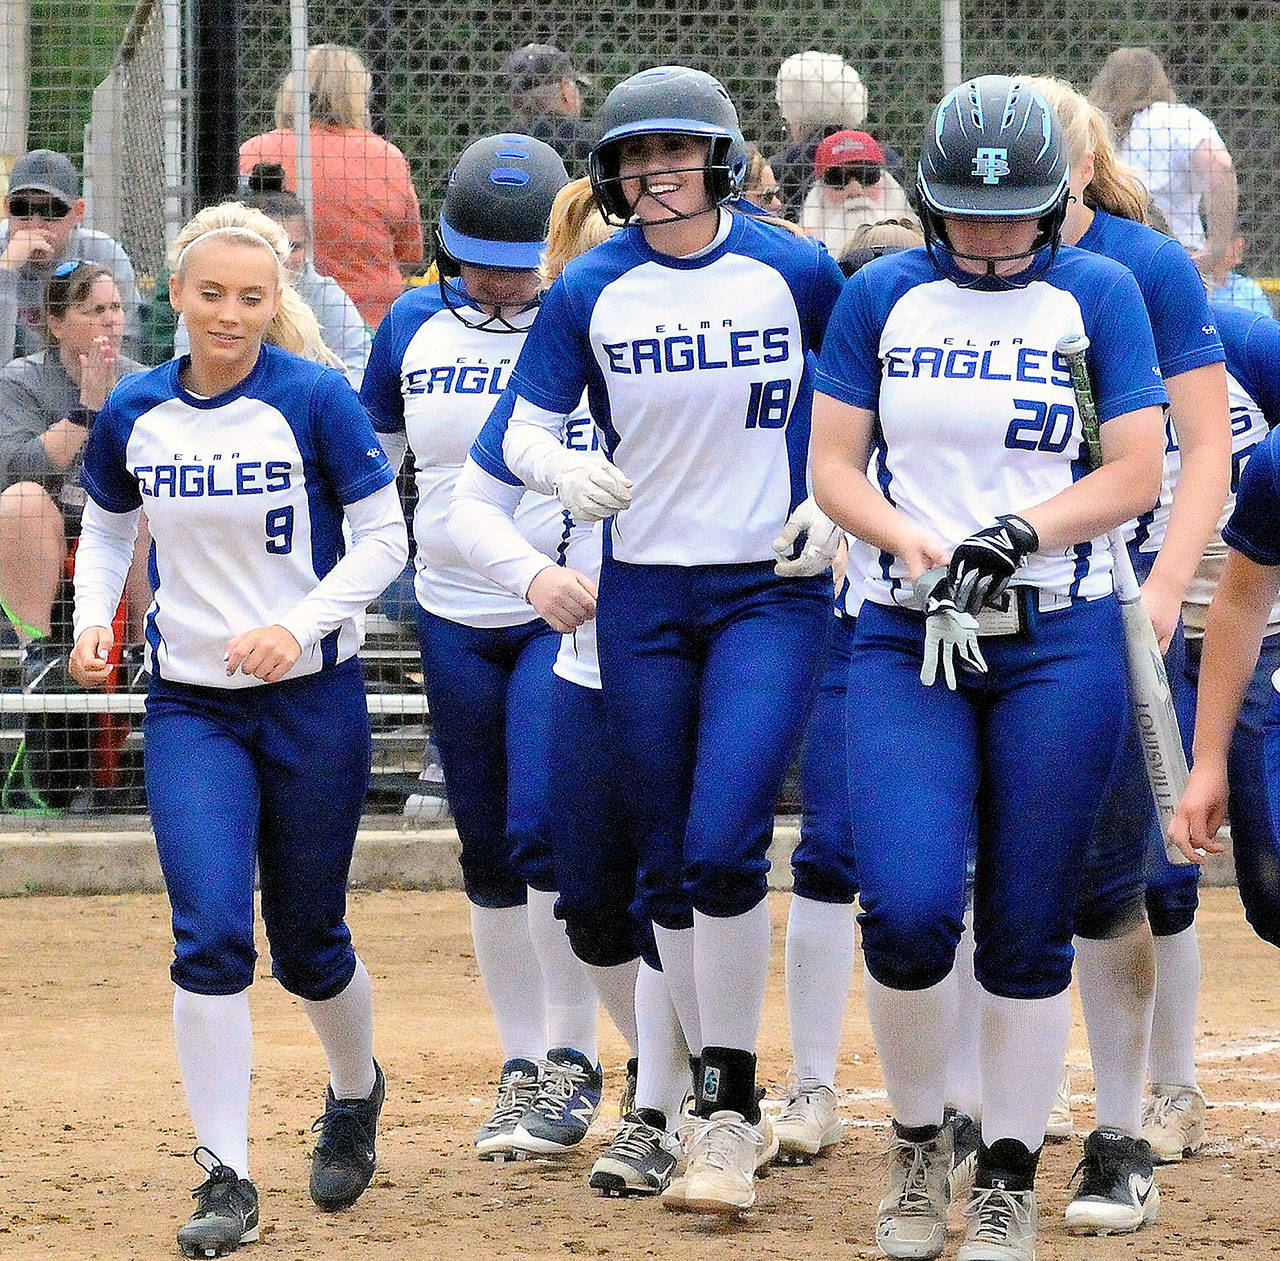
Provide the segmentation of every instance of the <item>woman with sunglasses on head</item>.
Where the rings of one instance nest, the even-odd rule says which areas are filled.
[[[297,338],[295,315],[277,245],[252,228],[227,224],[190,235],[173,263],[169,297],[190,331],[191,353],[131,379],[115,391],[94,427],[85,456],[86,513],[76,576],[76,643],[70,667],[86,687],[106,679],[112,617],[143,505],[152,531],[156,594],[146,622],[151,681],[144,724],[146,792],[172,909],[175,939],[173,1016],[179,1064],[198,1143],[194,1157],[208,1175],[177,1241],[186,1256],[222,1256],[259,1236],[258,1196],[249,1174],[248,1112],[252,1049],[248,988],[255,976],[254,887],[256,869],[274,976],[301,1001],[324,1047],[330,1074],[309,1181],[312,1200],[325,1211],[347,1208],[364,1192],[374,1174],[376,1134],[386,1081],[373,1056],[372,985],[345,923],[347,876],[370,774],[371,738],[360,660],[358,616],[404,565],[408,545],[393,473],[356,396],[340,373],[266,343]]]
[[[555,492],[572,514],[607,520],[596,618],[605,720],[639,847],[637,911],[653,924],[658,951],[689,1048],[701,1058],[687,1176],[672,1183],[662,1199],[669,1208],[729,1214],[752,1207],[756,1169],[777,1151],[756,1096],[756,1046],[769,953],[766,856],[780,784],[805,724],[831,619],[829,578],[776,575],[774,544],[790,513],[806,500],[809,379],[805,353],[819,344],[842,278],[826,251],[785,227],[723,208],[736,195],[745,163],[736,109],[721,83],[702,71],[667,65],[633,75],[612,89],[598,118],[603,133],[592,154],[591,181],[607,218],[626,226],[609,241],[570,263],[551,287],[511,380],[516,397],[502,453],[510,469],[528,485]],[[560,443],[565,417],[577,409],[585,389],[609,459],[586,462]]]
[[[1070,1026],[1073,912],[1086,840],[1127,712],[1124,641],[1104,535],[1155,500],[1160,487],[1163,392],[1146,312],[1132,274],[1115,262],[1059,246],[1070,180],[1065,139],[1048,103],[1018,79],[990,74],[963,84],[941,100],[923,139],[919,184],[926,246],[870,262],[847,283],[833,314],[816,381],[813,451],[815,495],[834,521],[879,550],[850,650],[848,746],[850,819],[856,842],[868,1009],[894,1118],[887,1191],[877,1211],[876,1242],[889,1257],[935,1258],[944,1248],[953,1149],[945,1119],[947,1047],[955,1025],[955,970],[974,843],[975,969],[981,991],[981,1137],[959,1261],[1033,1261],[1037,1229],[1036,1168]],[[1092,463],[1067,364],[1056,349],[1062,336],[1085,333],[1100,422],[1099,456]],[[1068,731],[1073,755],[1059,754]]]
[[[53,611],[64,578],[68,545],[78,537],[85,496],[80,477],[85,445],[98,415],[119,378],[144,366],[121,354],[125,314],[119,290],[109,270],[95,264],[74,261],[56,266],[47,285],[45,317],[49,348],[10,362],[0,372],[0,547],[0,600],[22,648],[23,688],[34,691],[66,689],[68,642],[54,634]],[[142,616],[151,599],[142,557],[132,570],[131,607],[139,643]]]
[[[449,501],[469,449],[504,390],[538,308],[540,263],[554,196],[569,181],[563,162],[551,147],[529,136],[503,134],[476,140],[463,152],[449,179],[437,231],[438,286],[420,288],[398,299],[377,331],[361,395],[397,465],[407,443],[413,458],[419,499],[413,523],[420,640],[425,687],[448,798],[461,841],[461,864],[477,961],[495,1019],[503,1056],[496,1105],[474,1141],[480,1159],[507,1159],[522,1146],[552,1155],[580,1144],[603,1091],[597,1052],[597,997],[583,966],[572,953],[563,923],[553,916],[558,890],[542,823],[548,784],[548,728],[558,635],[528,602],[474,571],[448,536]],[[573,522],[554,499],[531,494],[519,506],[516,522],[538,551],[554,555],[568,541]]]

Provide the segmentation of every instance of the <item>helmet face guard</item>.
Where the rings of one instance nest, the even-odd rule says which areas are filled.
[[[635,217],[635,204],[645,192],[644,183],[658,177],[700,171],[704,176],[707,205],[694,212],[682,212],[649,193],[650,198],[668,210],[668,218],[648,221],[652,225],[695,218],[738,195],[747,165],[736,109],[725,88],[713,76],[687,67],[666,66],[640,72],[618,84],[608,95],[600,113],[601,137],[590,154],[589,173],[593,192],[607,222],[620,226]],[[622,140],[643,135],[676,135],[707,140],[707,156],[700,165],[647,172],[634,202],[624,195],[620,163]]]
[[[948,94],[936,108],[923,146],[918,172],[920,211],[926,246],[936,266],[955,283],[967,287],[1023,287],[1045,272],[1056,254],[1067,209],[1070,168],[1060,125],[1046,99],[1018,79],[992,75],[971,80]],[[966,220],[1038,220],[1037,234],[1029,249],[1015,254],[961,255],[953,248],[944,223],[947,218]],[[1000,265],[1025,259],[1028,266],[1011,275],[1000,275]],[[979,274],[959,266],[958,257],[987,264]]]
[[[484,309],[460,281],[462,265],[497,271],[536,271],[541,261],[553,199],[569,179],[561,158],[549,145],[530,137],[507,133],[475,140],[464,152],[451,174],[434,235],[441,302],[467,327],[486,332],[526,333],[541,295],[523,304]]]

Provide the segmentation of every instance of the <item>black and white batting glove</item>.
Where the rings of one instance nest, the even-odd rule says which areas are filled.
[[[775,574],[785,577],[808,577],[820,574],[829,569],[840,548],[843,532],[820,509],[813,497],[809,496],[801,502],[789,516],[780,533],[771,544],[776,556]],[[805,540],[798,554],[792,555],[797,541],[802,534]]]
[[[577,520],[584,522],[603,520],[630,506],[632,499],[632,483],[615,465],[602,456],[566,451],[554,478],[555,493],[562,503]]]
[[[924,686],[932,686],[936,680],[940,663],[946,684],[954,692],[957,688],[957,660],[961,668],[978,675],[987,674],[987,666],[981,652],[977,634],[978,622],[974,616],[958,609],[952,596],[949,579],[945,579],[934,587],[926,602],[926,627],[923,660],[920,678]]]
[[[997,517],[996,523],[967,537],[953,551],[948,570],[949,583],[955,606],[963,612],[975,614],[985,605],[993,605],[1005,591],[1013,575],[1026,558],[1040,548],[1037,532],[1031,524],[1013,513]]]

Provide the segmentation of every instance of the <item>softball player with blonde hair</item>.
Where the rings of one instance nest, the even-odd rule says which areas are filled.
[[[175,941],[173,1017],[179,1064],[198,1143],[194,1157],[209,1177],[195,1191],[196,1209],[177,1237],[186,1256],[223,1256],[260,1235],[258,1195],[249,1175],[248,1112],[252,1045],[247,991],[255,968],[253,916],[256,871],[275,978],[301,1001],[324,1046],[331,1074],[311,1170],[311,1197],[325,1210],[345,1209],[363,1193],[375,1170],[376,1129],[386,1082],[372,1055],[372,986],[344,922],[347,873],[370,774],[371,738],[360,663],[357,617],[404,566],[408,545],[393,473],[358,400],[342,374],[265,343],[287,289],[280,253],[269,238],[242,224],[222,224],[193,235],[175,260],[169,296],[190,331],[190,354],[122,382],[99,413],[86,450],[83,481],[88,498],[76,568],[74,675],[87,687],[106,682],[113,619],[143,507],[151,530],[155,598],[145,622],[150,688],[144,721],[146,793],[172,910]]]

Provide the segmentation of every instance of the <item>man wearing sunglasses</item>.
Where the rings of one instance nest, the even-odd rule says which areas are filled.
[[[38,352],[45,346],[43,313],[48,282],[57,267],[69,261],[91,262],[110,270],[119,290],[125,313],[124,354],[136,357],[139,335],[139,299],[133,267],[121,246],[105,233],[82,226],[85,204],[80,194],[78,173],[68,157],[48,149],[31,150],[16,162],[9,176],[4,222],[0,227],[0,363]]]
[[[833,255],[840,255],[858,226],[909,213],[911,208],[902,186],[885,168],[886,154],[880,143],[864,131],[842,130],[825,137],[817,146],[814,158],[814,184],[805,197],[800,213],[800,226],[808,233],[822,240]]]

